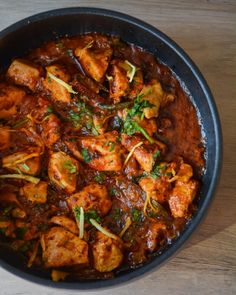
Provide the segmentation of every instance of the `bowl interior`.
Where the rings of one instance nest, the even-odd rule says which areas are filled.
[[[185,85],[187,90],[190,92],[193,103],[197,109],[206,146],[206,167],[203,179],[203,183],[198,211],[186,228],[180,237],[176,240],[174,244],[165,249],[161,256],[157,256],[139,269],[122,272],[116,277],[110,281],[78,282],[64,282],[57,284],[50,281],[48,273],[41,270],[24,268],[21,260],[18,256],[6,249],[0,252],[1,264],[10,271],[20,276],[36,282],[51,286],[67,288],[87,289],[114,285],[123,282],[141,275],[159,265],[165,260],[169,258],[186,240],[197,226],[202,218],[212,198],[213,193],[215,189],[219,174],[221,158],[221,136],[220,125],[216,108],[209,89],[204,79],[196,67],[186,54],[171,40],[162,33],[153,27],[126,15],[106,10],[89,8],[68,8],[43,13],[21,21],[6,29],[0,33],[0,50],[1,70],[8,66],[12,58],[22,56],[30,50],[39,46],[45,42],[66,35],[71,36],[91,32],[97,32],[112,35],[117,35],[127,42],[140,46],[153,54],[162,62],[172,69],[173,71]]]

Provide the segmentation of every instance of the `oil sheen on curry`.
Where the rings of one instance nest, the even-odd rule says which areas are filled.
[[[0,78],[0,242],[22,255],[28,268],[47,269],[54,281],[65,280],[104,279],[111,278],[121,271],[142,266],[156,253],[160,253],[178,237],[197,209],[197,199],[204,162],[204,147],[196,111],[189,98],[172,72],[151,54],[134,45],[123,42],[120,38],[94,34],[88,34],[70,38],[64,38],[52,41],[32,51],[26,56],[14,59]]]

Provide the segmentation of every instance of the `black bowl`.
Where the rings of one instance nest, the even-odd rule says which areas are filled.
[[[121,272],[113,279],[100,281],[68,282],[62,282],[56,283],[51,281],[47,273],[33,268],[31,269],[24,267],[20,258],[13,253],[6,250],[1,250],[0,257],[1,266],[13,273],[21,277],[43,285],[68,289],[90,289],[117,285],[139,277],[156,268],[169,259],[186,241],[192,234],[199,224],[205,214],[212,200],[220,174],[222,157],[222,140],[220,123],[217,110],[211,93],[202,75],[196,66],[182,49],[178,45],[157,29],[139,20],[124,14],[108,10],[93,8],[67,8],[50,11],[38,14],[20,21],[4,30],[0,34],[0,59],[2,68],[8,66],[12,58],[24,55],[28,51],[39,46],[43,43],[61,36],[69,36],[92,32],[98,32],[107,34],[118,35],[124,40],[139,46],[145,49],[155,55],[173,71],[185,85],[187,90],[191,93],[192,101],[197,110],[203,134],[205,139],[206,151],[206,168],[203,177],[203,184],[200,195],[199,208],[180,236],[174,243],[166,248],[161,255],[154,256],[151,260],[141,267],[133,270]]]

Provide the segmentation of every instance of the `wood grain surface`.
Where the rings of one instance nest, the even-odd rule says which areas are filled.
[[[221,118],[224,140],[224,159],[222,176],[215,199],[207,216],[200,228],[182,250],[164,266],[139,280],[114,289],[88,293],[107,295],[111,293],[120,295],[137,294],[159,294],[163,295],[170,294],[182,295],[221,294],[236,294],[236,1],[187,0],[183,1],[135,0],[114,1],[108,0],[93,1],[41,0],[0,0],[0,30],[25,17],[43,11],[61,7],[80,6],[89,6],[106,8],[123,12],[144,20],[158,28],[178,43],[191,57],[199,67],[208,82],[216,101]],[[0,268],[0,295],[27,295],[32,294],[37,295],[76,294],[71,291],[65,292],[34,285],[11,274]],[[81,295],[86,292],[76,292]]]

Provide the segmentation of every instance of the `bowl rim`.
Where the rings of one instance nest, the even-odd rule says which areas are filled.
[[[181,235],[171,246],[159,256],[153,259],[149,262],[138,268],[132,271],[108,280],[76,282],[66,282],[62,281],[58,283],[24,272],[0,259],[0,265],[9,272],[28,281],[49,287],[72,290],[93,290],[99,288],[99,290],[110,287],[119,286],[120,284],[129,283],[149,273],[154,270],[164,262],[171,258],[180,249],[199,226],[206,214],[213,199],[221,173],[222,163],[222,131],[218,111],[213,96],[205,79],[198,68],[185,51],[165,34],[153,26],[139,19],[117,11],[102,8],[84,7],[70,7],[55,9],[38,13],[20,20],[4,29],[0,33],[0,40],[11,33],[34,22],[42,21],[51,17],[58,17],[68,15],[87,14],[91,14],[114,18],[126,22],[143,29],[154,35],[171,48],[187,65],[197,80],[203,92],[211,112],[214,126],[216,146],[214,169],[212,180],[209,187],[208,192],[202,205],[198,210],[194,218],[193,222],[190,222]]]

